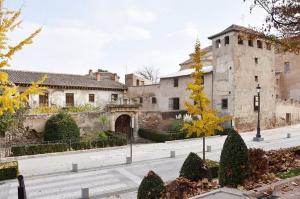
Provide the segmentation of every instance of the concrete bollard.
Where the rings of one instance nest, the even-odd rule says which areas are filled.
[[[131,164],[132,162],[132,158],[130,157],[126,157],[126,164]]]
[[[170,151],[170,158],[175,158],[175,151],[171,150],[173,151]]]
[[[211,146],[209,145],[207,145],[207,152],[211,152]]]
[[[81,198],[84,199],[89,199],[89,188],[82,188],[81,191]]]
[[[287,133],[287,138],[291,138],[291,134],[289,133]]]
[[[78,172],[78,164],[73,163],[72,166],[72,172]]]

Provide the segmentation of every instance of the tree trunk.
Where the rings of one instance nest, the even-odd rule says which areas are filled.
[[[205,135],[203,138],[203,161],[205,161]]]

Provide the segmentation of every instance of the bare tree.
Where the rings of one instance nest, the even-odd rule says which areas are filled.
[[[159,73],[160,73],[159,69],[152,66],[144,66],[143,68],[138,70],[136,73],[140,75],[144,78],[149,80],[153,82],[151,83],[158,83],[159,77]]]
[[[246,1],[251,1],[253,2],[250,8],[250,11],[257,7],[262,8],[266,13],[265,23],[261,29],[264,34],[263,35],[276,42],[282,45],[285,51],[286,50],[298,52],[300,51],[300,0],[243,0]],[[277,33],[276,37],[272,36],[271,34],[275,29],[276,35]]]

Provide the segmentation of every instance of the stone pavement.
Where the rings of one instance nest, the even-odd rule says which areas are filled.
[[[161,176],[164,181],[169,181],[177,177],[181,166],[187,154],[192,151],[197,152],[201,155],[202,143],[201,138],[163,143],[153,144],[134,145],[134,154],[133,164],[129,165],[124,164],[126,156],[129,154],[129,148],[123,147],[107,150],[88,151],[79,153],[67,153],[56,155],[39,156],[30,158],[24,158],[19,160],[21,174],[25,175],[25,182],[29,198],[80,198],[80,189],[83,187],[89,187],[93,198],[125,198],[127,199],[136,198],[136,191],[140,182],[143,177],[149,170],[153,170]],[[300,145],[300,124],[288,127],[262,131],[262,135],[266,140],[262,142],[253,142],[252,139],[256,132],[241,133],[248,147],[258,147],[266,149],[275,149],[296,146]],[[212,152],[207,153],[207,158],[215,160],[219,160],[222,146],[226,136],[215,136],[207,139],[207,145],[212,145]],[[16,198],[16,191],[17,187],[16,180],[6,181],[6,182],[0,186],[0,199]],[[74,173],[70,172],[72,163],[79,163],[79,173]],[[176,158],[169,158],[170,150],[176,150]],[[292,138],[285,138],[287,132],[291,133]]]

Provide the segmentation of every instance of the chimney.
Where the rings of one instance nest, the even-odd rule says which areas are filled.
[[[90,69],[88,74],[90,75],[88,76],[93,76],[93,71],[94,70]]]
[[[101,77],[100,79],[101,76],[99,72],[96,72],[96,80],[99,81],[100,81]]]

